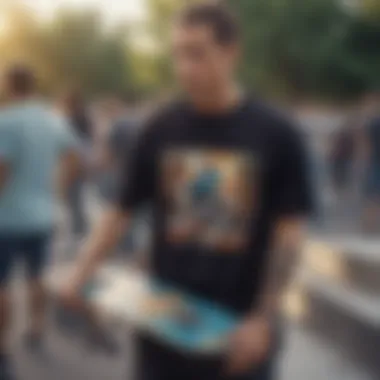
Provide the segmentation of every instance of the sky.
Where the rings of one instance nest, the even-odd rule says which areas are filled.
[[[78,8],[94,7],[98,8],[102,11],[109,22],[116,22],[127,19],[134,20],[143,19],[145,14],[145,0],[18,0],[26,6],[36,11],[38,15],[44,18],[48,18],[59,8],[67,6],[69,7]]]

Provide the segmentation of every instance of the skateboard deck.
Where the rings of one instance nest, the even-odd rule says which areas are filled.
[[[205,355],[211,355],[223,353],[228,336],[236,326],[238,320],[235,314],[210,302],[182,292],[173,287],[158,280],[152,279],[135,269],[124,267],[117,267],[109,266],[100,271],[93,281],[83,289],[83,299],[101,314],[110,318],[124,322],[141,331],[178,350],[190,353]],[[68,271],[60,268],[59,272],[51,273],[50,289],[57,289],[57,282]]]

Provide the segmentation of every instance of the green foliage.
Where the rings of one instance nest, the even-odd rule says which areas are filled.
[[[242,26],[246,42],[246,57],[243,69],[243,76],[247,82],[263,91],[299,95],[307,94],[328,96],[332,98],[353,97],[365,90],[380,77],[376,70],[380,63],[380,44],[374,42],[379,40],[380,22],[373,23],[354,12],[350,12],[342,6],[342,2],[330,0],[230,0],[230,5],[235,9],[242,21]]]
[[[241,72],[244,83],[255,90],[277,96],[319,96],[332,99],[350,99],[375,86],[380,86],[380,4],[379,0],[358,0],[356,7],[350,8],[344,5],[344,1],[336,0],[224,0],[223,2],[235,10],[240,19],[244,37],[245,57]],[[166,45],[171,16],[179,6],[192,1],[176,0],[149,0],[151,15],[150,23],[152,32],[161,47],[162,54],[158,63],[162,69],[159,75],[163,80],[163,85],[171,82]]]
[[[149,13],[148,18],[148,31],[157,48],[155,57],[157,76],[159,78],[159,82],[162,87],[170,87],[173,82],[173,77],[170,62],[170,50],[169,46],[170,32],[170,26],[173,22],[173,18],[175,14],[185,2],[180,0],[147,0]]]
[[[265,93],[290,96],[316,95],[334,99],[351,98],[373,87],[380,87],[380,0],[351,0],[352,7],[344,6],[344,0],[224,0],[239,15],[245,40],[245,57],[241,72],[245,83],[250,87]],[[0,46],[3,64],[8,61],[25,60],[36,66],[43,77],[46,89],[52,90],[73,84],[82,86],[89,93],[136,91],[142,93],[154,93],[163,88],[171,87],[174,82],[170,65],[169,35],[172,16],[183,4],[198,0],[146,0],[148,7],[147,24],[138,26],[107,28],[104,24],[102,15],[96,12],[67,10],[59,12],[48,24],[36,20],[25,8],[17,7],[14,1],[9,0],[7,12],[8,18],[6,32],[0,33]],[[154,49],[142,49],[140,44],[143,35]],[[6,14],[0,9],[1,15]]]
[[[36,67],[42,78],[46,88],[50,91],[74,85],[82,88],[88,93],[111,92],[123,92],[132,86],[131,53],[128,48],[128,35],[126,29],[116,28],[111,30],[105,28],[101,15],[93,11],[80,11],[64,10],[56,14],[52,21],[47,24],[37,23],[24,8],[13,7],[8,14],[11,30],[3,38],[1,42],[4,54],[8,61],[26,61]]]
[[[123,30],[106,31],[99,13],[89,11],[83,12],[63,11],[57,15],[53,21],[45,30],[43,43],[45,44],[46,60],[54,67],[56,76],[52,79],[56,86],[63,86],[69,84],[79,85],[88,91],[93,92],[120,91],[130,84],[127,55],[126,34]]]

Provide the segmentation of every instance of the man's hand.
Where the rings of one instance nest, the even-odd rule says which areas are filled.
[[[60,302],[62,302],[64,306],[74,310],[79,310],[83,308],[84,301],[81,296],[81,291],[84,285],[82,285],[78,280],[72,279],[62,288],[59,293],[59,298]]]
[[[272,336],[272,327],[269,321],[262,316],[253,316],[242,323],[232,335],[230,338],[229,350],[227,360],[227,373],[233,375],[239,375],[249,371],[264,362],[267,358],[270,352],[271,346],[273,341]]]
[[[120,239],[125,230],[128,218],[125,212],[120,211],[116,209],[110,209],[103,215],[92,233],[84,245],[79,257],[78,261],[75,265],[72,273],[67,280],[66,284],[60,293],[60,299],[69,307],[79,308],[83,302],[81,295],[82,289],[92,278],[102,263],[110,253],[112,253],[117,243]]]

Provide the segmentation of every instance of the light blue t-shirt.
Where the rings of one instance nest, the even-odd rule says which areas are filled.
[[[36,100],[18,104],[0,111],[0,160],[9,166],[9,174],[4,186],[0,191],[0,234],[7,233],[26,233],[43,232],[53,227],[55,206],[55,180],[60,158],[68,150],[75,147],[76,140],[71,130],[63,118],[57,115],[46,105]]]

